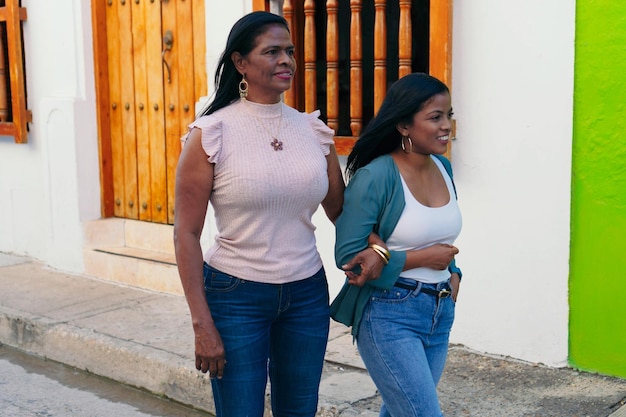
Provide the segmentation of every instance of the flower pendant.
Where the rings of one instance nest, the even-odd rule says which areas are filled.
[[[275,151],[283,150],[283,142],[278,140],[277,138],[274,138],[273,142],[270,142],[270,145],[273,147]]]

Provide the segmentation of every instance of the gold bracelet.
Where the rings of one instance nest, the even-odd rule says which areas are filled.
[[[384,264],[387,265],[389,261],[388,260],[384,253],[380,251],[377,248],[370,246],[368,247],[370,248],[376,252],[382,259]]]
[[[369,247],[375,250],[385,257],[387,261],[387,263],[390,259],[391,255],[389,251],[385,248],[379,245],[375,244],[370,244]]]

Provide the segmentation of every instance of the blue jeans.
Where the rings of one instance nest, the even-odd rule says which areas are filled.
[[[217,417],[262,417],[268,374],[270,379],[272,412],[274,417],[313,417],[317,411],[318,393],[329,329],[329,301],[328,288],[324,268],[308,279],[285,284],[267,284],[243,280],[216,270],[205,264],[204,277],[206,298],[215,323],[224,344],[226,362],[223,379],[211,379]]]
[[[379,417],[438,417],[443,415],[438,400],[436,386],[443,372],[447,355],[449,335],[454,318],[455,305],[451,297],[440,298],[420,291],[422,287],[439,290],[448,287],[448,282],[437,284],[419,284],[415,291],[394,287],[390,290],[376,289],[366,307],[360,325],[357,340],[358,349],[372,379],[380,392],[383,402]]]

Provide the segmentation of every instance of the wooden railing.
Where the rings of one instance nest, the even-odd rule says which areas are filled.
[[[427,72],[443,81],[450,87],[451,75],[450,65],[452,0],[440,0],[427,2],[406,0],[284,0],[282,13],[290,25],[293,40],[296,47],[299,70],[293,87],[285,95],[285,102],[293,107],[309,112],[319,108],[328,125],[337,132],[335,141],[339,154],[348,154],[362,129],[380,107],[389,85],[399,78],[412,72]],[[257,0],[254,8],[269,10],[269,1]]]

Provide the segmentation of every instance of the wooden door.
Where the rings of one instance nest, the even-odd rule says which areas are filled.
[[[180,153],[180,138],[194,117],[195,102],[206,93],[206,82],[204,28],[204,0],[92,0],[97,87],[103,211],[104,218],[112,216],[162,223],[173,223],[175,167]]]

